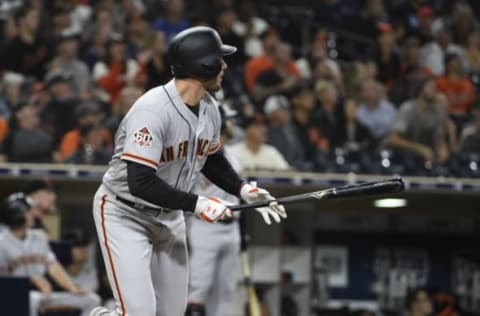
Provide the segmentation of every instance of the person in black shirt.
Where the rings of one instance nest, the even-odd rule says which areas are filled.
[[[24,7],[16,14],[15,19],[18,29],[18,35],[11,41],[4,46],[0,53],[1,64],[0,69],[16,72],[35,77],[38,80],[42,80],[46,72],[46,66],[51,57],[51,53],[47,44],[38,34],[40,17],[40,13],[36,9],[32,8]]]
[[[155,37],[154,41],[152,45],[151,57],[146,64],[147,81],[146,86],[147,90],[160,85],[164,84],[170,80],[172,76],[168,67],[166,54],[167,50],[167,46],[166,42],[165,33],[162,31],[157,31]]]

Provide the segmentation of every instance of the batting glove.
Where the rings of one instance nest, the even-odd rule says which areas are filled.
[[[194,213],[203,220],[212,223],[224,218],[233,216],[231,210],[226,206],[226,202],[222,200],[215,197],[207,197],[199,196],[195,208]]]
[[[267,201],[276,200],[267,190],[257,187],[256,182],[251,182],[243,185],[240,192],[241,198],[248,203],[262,202]],[[284,206],[279,204],[276,202],[271,202],[268,207],[255,208],[262,216],[266,224],[269,225],[272,223],[270,217],[272,217],[276,223],[280,223],[281,219],[279,217],[286,218],[287,216]]]

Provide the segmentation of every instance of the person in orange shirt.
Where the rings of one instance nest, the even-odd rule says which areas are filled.
[[[96,63],[93,70],[93,77],[99,86],[108,93],[111,102],[116,102],[121,90],[127,85],[131,83],[136,83],[138,79],[142,77],[141,74],[144,70],[135,59],[130,58],[127,56],[126,45],[124,41],[121,37],[113,37],[108,44],[108,54],[105,62],[101,61]]]
[[[275,47],[280,41],[280,37],[277,31],[273,28],[268,28],[261,36],[264,54],[252,58],[246,63],[245,68],[244,78],[246,86],[249,92],[252,92],[259,74],[274,67],[274,64],[272,60],[275,51]],[[299,71],[295,64],[293,59],[288,62],[288,73],[297,77],[299,76]]]
[[[0,144],[2,143],[5,138],[6,135],[9,129],[8,121],[5,118],[1,117],[0,118]]]
[[[63,137],[60,143],[59,148],[55,156],[55,160],[58,162],[66,162],[82,145],[81,127],[89,125],[96,126],[100,125],[102,117],[97,104],[87,102],[79,106],[77,113],[78,119],[78,127],[67,132]],[[110,132],[107,128],[101,128],[98,133],[102,140],[103,145],[107,147],[112,146],[112,136]]]
[[[444,94],[448,100],[447,105],[449,113],[455,117],[462,118],[466,117],[476,97],[476,93],[475,88],[471,81],[467,77],[464,72],[460,57],[455,54],[447,54],[445,58],[445,68],[446,70],[444,75],[437,78],[436,83],[438,91]]]

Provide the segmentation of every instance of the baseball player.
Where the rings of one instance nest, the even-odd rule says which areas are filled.
[[[240,249],[240,235],[238,219],[238,215],[219,220],[217,225],[212,225],[195,216],[191,217],[189,224],[188,235],[190,250],[190,275],[188,304],[186,316],[225,316],[235,290],[237,266]],[[240,203],[238,197],[225,192],[202,175],[192,191],[203,196],[216,196],[233,205]],[[230,118],[236,114],[225,106],[219,106],[222,118],[221,137],[222,145],[233,136],[233,127]],[[225,156],[235,170],[240,173],[242,169],[240,161],[233,155],[229,146],[223,146]]]
[[[192,212],[207,222],[214,222],[232,215],[225,202],[216,197],[201,196],[190,192],[200,173],[226,191],[239,197],[248,202],[273,200],[272,196],[265,190],[243,181],[233,169],[221,151],[220,134],[221,120],[217,104],[208,92],[219,89],[226,66],[222,56],[234,53],[236,48],[222,43],[218,33],[209,27],[194,27],[179,33],[171,41],[168,52],[170,66],[174,79],[164,85],[149,90],[136,101],[122,121],[116,133],[114,154],[100,186],[95,195],[93,209],[95,223],[108,276],[117,306],[115,311],[100,307],[92,311],[92,316],[106,315],[153,316],[183,316],[187,305],[188,283],[188,264],[184,212]],[[261,208],[257,210],[268,224],[273,219],[277,222],[286,215],[284,207],[272,202],[269,207]]]
[[[0,234],[0,273],[21,277],[29,277],[34,289],[30,291],[29,301],[30,305],[30,316],[36,316],[43,307],[50,305],[75,307],[82,310],[82,316],[88,316],[91,310],[100,303],[100,299],[96,294],[88,292],[75,286],[63,268],[57,261],[55,255],[50,248],[47,235],[42,229],[30,229],[34,223],[34,215],[31,209],[34,205],[33,200],[22,193],[16,193],[8,196],[0,210],[2,220],[9,228]],[[66,291],[52,291],[52,284],[45,278],[46,273],[60,286]]]

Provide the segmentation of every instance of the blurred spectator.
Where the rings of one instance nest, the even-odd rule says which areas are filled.
[[[94,258],[94,249],[90,240],[83,229],[75,229],[66,232],[62,236],[62,240],[70,242],[71,246],[71,252],[72,262],[65,267],[66,270],[73,282],[77,287],[85,289],[92,292],[97,292],[99,285],[98,274]]]
[[[428,316],[432,315],[433,311],[433,305],[430,296],[426,290],[422,289],[415,290],[411,290],[407,293],[406,302],[406,307],[408,312],[407,316]]]
[[[15,162],[52,162],[52,157],[53,139],[51,135],[41,127],[39,114],[37,108],[30,104],[24,104],[18,108],[14,115],[16,122],[15,127],[11,128],[4,141],[2,147],[2,152],[8,161]]]
[[[452,33],[453,41],[459,45],[464,45],[467,41],[469,34],[476,30],[477,24],[475,20],[474,12],[470,6],[466,1],[458,1],[454,6],[452,18]]]
[[[53,143],[56,147],[64,134],[69,130],[75,127],[76,121],[75,112],[80,101],[74,94],[72,87],[71,77],[68,77],[61,73],[51,75],[47,80],[47,87],[50,97],[50,99],[42,113],[42,124],[53,134]]]
[[[465,117],[475,99],[476,95],[475,88],[470,80],[466,76],[459,56],[455,54],[447,54],[445,57],[445,75],[439,77],[436,82],[438,90],[446,95],[448,103],[447,106],[448,112],[453,115],[461,117]]]
[[[309,61],[311,69],[317,69],[317,65],[322,64],[328,67],[331,73],[332,78],[326,78],[323,76],[318,76],[318,73],[315,77],[315,80],[321,79],[325,79],[334,80],[337,85],[343,81],[342,74],[339,64],[333,59],[329,57],[327,47],[328,35],[325,30],[321,30],[316,32],[311,43],[311,49],[309,55]]]
[[[146,74],[147,78],[146,83],[146,89],[150,89],[159,85],[164,84],[171,79],[171,75],[170,70],[168,65],[167,54],[167,48],[168,46],[166,42],[165,33],[158,31],[155,35],[151,48],[150,56],[146,64]]]
[[[115,135],[116,131],[122,120],[125,115],[137,99],[142,95],[143,91],[137,87],[129,86],[131,87],[126,87],[122,90],[118,99],[114,107],[112,115],[107,119],[103,125],[109,130],[111,135]]]
[[[362,12],[355,12],[353,16],[349,17],[350,20],[348,24],[350,31],[367,37],[370,39],[375,39],[379,34],[379,29],[378,27],[381,22],[385,22],[387,19],[387,15],[384,9],[383,0],[366,0]]]
[[[381,84],[372,80],[368,80],[360,83],[358,92],[359,100],[359,105],[357,115],[358,120],[369,129],[370,133],[374,136],[377,141],[380,141],[390,133],[392,127],[396,117],[396,109],[382,94],[382,89]]]
[[[273,53],[274,55],[275,47],[280,41],[280,37],[276,29],[272,28],[268,28],[265,32],[262,33],[260,37],[262,41],[263,54],[252,58],[248,60],[245,66],[245,72],[244,76],[246,87],[250,93],[253,89],[258,76],[261,72],[272,68],[272,62],[271,60]],[[296,66],[292,61],[289,66],[292,72],[293,72]]]
[[[480,104],[478,101],[472,108],[473,121],[469,124],[464,127],[461,133],[460,140],[460,151],[470,153],[480,153]]]
[[[82,38],[84,41],[88,41],[89,45],[85,48],[85,52],[82,59],[88,64],[90,70],[92,70],[94,66],[98,61],[105,60],[107,55],[107,45],[112,29],[112,23],[110,11],[103,9],[97,9],[95,12],[95,19],[82,34]]]
[[[15,72],[34,77],[40,81],[44,76],[46,71],[46,66],[51,56],[47,43],[39,36],[39,17],[40,13],[36,10],[27,6],[23,6],[14,17],[18,28],[18,34],[0,50],[0,60],[2,60],[2,66],[0,66],[0,70],[4,69]]]
[[[322,147],[322,139],[320,138],[319,119],[319,111],[315,104],[315,97],[311,89],[303,87],[295,91],[291,99],[292,111],[292,120],[294,125],[297,129],[297,135],[299,136],[301,144],[305,151],[305,159],[314,163],[317,159],[318,148]]]
[[[469,66],[469,69],[471,73],[480,73],[480,33],[477,31],[476,31],[469,33],[465,47]]]
[[[21,74],[17,73],[9,72],[4,74],[3,79],[3,86],[0,90],[0,116],[7,120],[9,120],[12,114],[21,102],[22,100],[22,85],[25,81],[25,77]],[[23,95],[23,100],[25,97]]]
[[[55,190],[53,186],[48,180],[43,179],[41,180],[33,180],[27,183],[23,188],[22,192],[31,199],[35,202],[31,209],[31,213],[33,218],[33,223],[32,228],[47,230],[43,222],[43,217],[47,215],[53,214],[57,212],[57,196]]]
[[[106,165],[110,161],[111,155],[109,148],[106,148],[104,144],[104,140],[102,136],[104,129],[97,125],[90,124],[92,125],[83,125],[78,128],[79,132],[80,140],[79,138],[80,147],[72,154],[68,158],[65,162],[77,164]]]
[[[400,71],[400,57],[396,46],[394,34],[392,30],[390,25],[384,24],[381,29],[381,33],[378,39],[378,50],[376,54],[376,61],[378,69],[378,80],[384,84],[387,88],[391,88],[395,82],[399,75]]]
[[[19,219],[8,223],[8,229],[0,235],[0,274],[30,278],[32,287],[29,298],[30,315],[35,316],[47,306],[66,306],[80,308],[83,316],[88,316],[91,310],[100,303],[99,297],[93,293],[78,287],[73,283],[51,249],[46,234],[40,230],[31,229],[32,219],[30,212],[31,202],[21,193],[16,193],[9,196],[2,206],[1,212],[16,213]],[[55,291],[53,283],[47,279],[46,275],[60,287],[61,291]],[[18,212],[24,216],[19,217]]]
[[[403,1],[396,3],[392,10],[391,14],[392,18],[399,22],[406,27],[407,34],[410,36],[418,33],[419,27],[421,23],[418,19],[422,19],[421,8],[424,8],[426,4],[426,0],[410,0],[408,1]]]
[[[185,4],[183,0],[165,0],[165,10],[164,17],[161,17],[156,20],[153,25],[153,28],[157,30],[163,31],[166,35],[168,42],[174,36],[178,33],[186,29],[190,26],[188,21],[184,17],[184,12]]]
[[[446,54],[452,53],[460,56],[464,66],[467,66],[467,62],[463,48],[455,44],[451,43],[451,30],[446,26],[446,22],[442,22],[432,30],[434,40],[422,46],[421,51],[421,64],[426,67],[436,76],[443,75],[445,71],[444,62]]]
[[[296,129],[291,121],[290,107],[288,99],[284,96],[280,95],[272,95],[266,101],[264,107],[265,116],[266,116],[269,124],[268,129],[268,144],[272,145],[279,150],[287,162],[298,170],[304,170],[309,168],[308,164],[305,161],[305,151],[297,135]]]
[[[319,80],[325,80],[330,81],[334,83],[339,92],[344,92],[344,88],[343,76],[336,73],[329,60],[323,60],[318,62],[313,70],[313,82],[317,82]]]
[[[77,31],[71,28],[71,8],[68,4],[64,3],[60,3],[56,2],[51,10],[51,25],[52,29],[48,37],[52,40],[60,37],[66,33],[75,32]]]
[[[238,17],[233,26],[233,31],[240,37],[245,39],[245,47],[244,47],[246,55],[252,57],[259,56],[263,54],[268,54],[265,50],[265,45],[261,43],[260,36],[266,32],[269,26],[265,20],[257,15],[256,16],[257,11],[254,0],[244,0],[237,2],[236,12],[238,13]]]
[[[144,63],[144,59],[143,55],[149,54],[150,48],[157,32],[151,29],[149,24],[143,17],[139,16],[129,20],[127,27],[127,33],[126,35],[128,56],[135,56],[140,63]],[[132,3],[131,0],[126,2]]]
[[[400,75],[395,84],[389,92],[390,97],[395,104],[402,104],[404,101],[413,97],[413,92],[421,80],[433,74],[427,67],[421,65],[420,58],[420,43],[418,39],[414,37],[410,37],[406,39],[403,47],[401,71]]]
[[[363,124],[357,119],[358,115],[357,104],[354,99],[350,99],[345,102],[344,110],[345,118],[345,123],[343,127],[337,131],[339,135],[338,138],[339,139],[338,144],[342,147],[347,151],[357,151],[366,149],[370,147],[374,143],[374,139],[372,135],[370,130]]]
[[[422,157],[425,161],[443,163],[448,159],[449,154],[445,140],[445,127],[446,115],[439,104],[437,103],[435,82],[433,78],[427,78],[420,83],[417,90],[416,98],[408,101],[401,105],[396,121],[389,139],[391,145],[400,149],[412,152]]]
[[[429,76],[433,73],[428,68],[420,64],[420,43],[418,39],[414,37],[408,37],[405,41],[403,48],[402,71],[404,73],[410,68],[417,68],[421,69],[422,73],[427,76]]]
[[[82,147],[83,144],[82,129],[87,137],[90,131],[87,127],[91,125],[97,127],[101,124],[103,116],[97,103],[93,101],[86,101],[79,105],[79,106],[75,113],[78,121],[77,127],[72,129],[66,133],[65,133],[60,142],[58,154],[55,158],[58,162],[64,162]],[[107,128],[101,128],[100,132],[94,128],[94,136],[100,138],[94,141],[98,142],[107,148],[108,150],[112,143],[112,136]]]
[[[237,16],[235,12],[232,7],[225,7],[217,11],[216,15],[215,24],[215,28],[218,32],[224,43],[228,43],[234,46],[238,49],[235,54],[229,55],[224,57],[227,64],[229,68],[236,68],[244,64],[247,57],[244,48],[245,42],[244,38],[236,34],[233,29],[233,26],[237,20]]]
[[[250,122],[246,128],[245,140],[232,146],[232,151],[241,162],[243,166],[246,170],[285,170],[289,169],[289,165],[280,152],[273,146],[266,144],[267,136],[267,128],[261,119],[257,119]]]
[[[434,14],[433,9],[429,6],[422,6],[417,9],[418,29],[414,33],[408,35],[415,37],[419,40],[422,45],[432,40],[432,27],[434,19]]]
[[[299,83],[299,74],[297,70],[294,74],[291,71],[290,64],[292,61],[292,54],[290,45],[286,43],[279,43],[275,46],[271,60],[272,64],[272,68],[262,71],[257,78],[252,93],[253,96],[258,103],[262,103],[269,96],[275,94],[284,94],[288,95]]]
[[[124,86],[135,83],[140,70],[139,64],[133,59],[127,57],[126,46],[124,41],[120,36],[115,36],[109,40],[106,61],[100,61],[95,64],[93,72],[93,79],[108,93],[110,102],[115,102],[120,92]]]
[[[63,33],[59,39],[57,45],[57,54],[53,59],[50,65],[50,69],[47,74],[47,78],[51,78],[56,74],[60,73],[65,76],[71,78],[72,87],[75,94],[79,96],[85,95],[90,83],[90,73],[86,64],[78,59],[79,41],[79,34],[73,33]]]
[[[337,89],[334,84],[328,81],[319,81],[315,86],[315,93],[320,105],[321,109],[320,115],[318,119],[318,126],[320,130],[319,148],[326,153],[331,149],[342,146],[342,138],[339,132],[342,130],[345,125],[345,116],[342,102]]]

